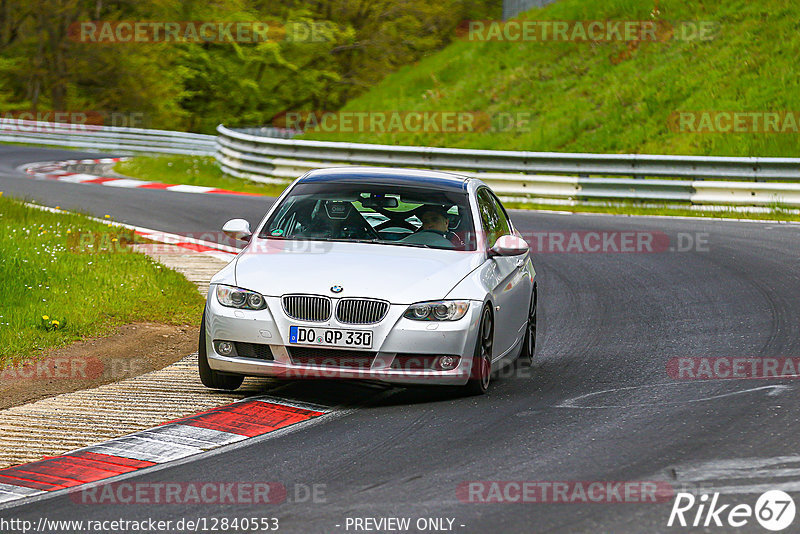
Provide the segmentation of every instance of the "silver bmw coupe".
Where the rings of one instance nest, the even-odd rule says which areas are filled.
[[[488,389],[492,371],[518,358],[531,361],[536,346],[537,282],[528,247],[492,190],[478,179],[448,173],[406,169],[349,167],[310,171],[288,187],[252,233],[247,221],[235,218],[224,225],[223,233],[248,243],[235,259],[212,279],[201,326],[199,346],[199,373],[204,386],[217,389],[237,389],[245,376],[265,376],[290,379],[325,378],[359,379],[410,385],[426,384],[460,386],[469,394],[482,394]]]

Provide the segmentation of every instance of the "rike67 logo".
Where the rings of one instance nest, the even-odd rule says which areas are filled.
[[[794,501],[791,496],[781,490],[771,490],[760,495],[753,506],[746,504],[718,504],[720,493],[715,493],[710,498],[708,494],[703,494],[698,497],[690,493],[678,493],[671,511],[667,526],[698,527],[742,527],[751,524],[753,519],[764,528],[770,531],[782,531],[791,525],[794,521],[796,510]]]

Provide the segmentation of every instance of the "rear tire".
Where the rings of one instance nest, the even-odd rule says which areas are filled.
[[[200,328],[198,352],[198,368],[200,379],[203,385],[209,388],[225,390],[236,390],[242,383],[245,376],[219,373],[210,368],[207,355],[205,328],[205,315],[203,315]]]
[[[467,395],[481,395],[486,393],[489,387],[491,376],[491,361],[493,341],[493,320],[490,306],[487,306],[483,308],[476,347],[473,356],[471,375],[467,383],[463,387],[463,392]]]
[[[531,365],[534,358],[536,345],[537,323],[537,289],[535,285],[532,292],[531,303],[529,309],[528,319],[526,327],[523,347],[519,357],[519,362],[524,364]]]

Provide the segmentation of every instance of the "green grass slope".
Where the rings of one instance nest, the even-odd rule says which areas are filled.
[[[676,40],[630,42],[527,42],[458,40],[444,50],[396,72],[366,94],[349,102],[345,111],[449,111],[458,110],[521,114],[530,117],[529,125],[504,131],[389,133],[306,133],[305,138],[375,143],[541,151],[723,155],[800,156],[800,133],[688,133],[669,128],[669,116],[676,111],[800,112],[800,78],[797,64],[800,53],[800,4],[793,0],[662,0],[658,2],[637,0],[563,0],[525,14],[521,18],[544,20],[610,20],[713,21],[718,29],[712,40]]]
[[[0,371],[7,363],[38,355],[48,349],[65,345],[82,338],[107,334],[115,326],[138,321],[151,321],[172,324],[198,324],[204,300],[194,285],[180,274],[164,267],[146,256],[120,244],[123,237],[131,238],[132,232],[93,221],[79,214],[50,212],[39,210],[7,197],[0,192],[0,323]]]

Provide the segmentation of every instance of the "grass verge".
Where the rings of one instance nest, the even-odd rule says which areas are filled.
[[[104,335],[121,324],[143,321],[180,325],[198,325],[203,301],[195,286],[182,276],[147,257],[119,244],[126,231],[105,225],[78,214],[48,212],[27,206],[0,193],[0,341],[0,365],[33,357],[49,349],[66,345],[82,338]]]
[[[137,179],[158,181],[164,183],[185,184],[212,187],[234,191],[259,194],[276,197],[285,189],[285,185],[275,184],[267,184],[231,177],[224,175],[216,163],[214,158],[209,156],[139,156],[132,159],[118,163],[114,168],[115,172]]]

